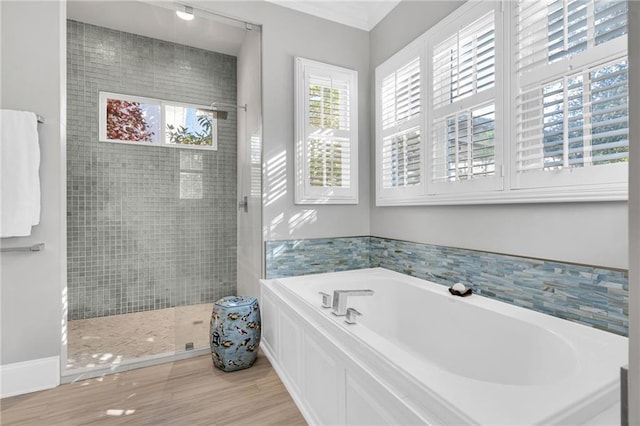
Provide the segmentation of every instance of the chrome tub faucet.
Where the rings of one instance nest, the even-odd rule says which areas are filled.
[[[370,296],[374,294],[374,290],[365,289],[363,290],[335,290],[333,294],[333,298],[332,313],[337,316],[345,316],[347,313],[347,300],[349,296]]]

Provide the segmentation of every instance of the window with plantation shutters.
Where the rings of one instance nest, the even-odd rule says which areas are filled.
[[[627,27],[627,6],[624,0],[557,0],[550,2],[519,2],[514,11],[517,47],[515,57],[516,94],[515,99],[515,139],[512,175],[514,188],[538,188],[605,185],[625,191],[628,155],[628,74],[626,41]]]
[[[431,133],[430,169],[431,175],[430,193],[451,193],[498,189],[501,185],[501,176],[497,173],[501,158],[499,134],[496,124],[496,114],[501,92],[496,83],[497,77],[501,75],[501,69],[496,65],[500,55],[500,20],[496,21],[496,12],[491,5],[477,5],[474,14],[470,14],[456,26],[443,28],[433,36],[431,54],[433,98],[430,117]]]
[[[376,70],[376,106],[377,168],[379,172],[377,179],[377,190],[378,200],[382,202],[421,193],[424,186],[423,157],[423,117],[422,94],[423,89],[421,68],[422,64],[422,49],[414,48],[403,53]]]
[[[496,2],[467,2],[375,69],[376,180],[376,205],[427,205],[595,201],[627,200],[629,135],[627,33],[627,2],[623,0],[516,0]]]
[[[355,71],[297,57],[295,61],[296,84],[295,88],[296,132],[296,186],[295,199],[297,204],[357,204],[357,75]]]

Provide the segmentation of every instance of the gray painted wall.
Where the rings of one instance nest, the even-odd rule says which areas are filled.
[[[68,24],[68,56],[67,219],[69,319],[79,319],[211,302],[236,292],[236,195],[237,109],[224,106],[229,118],[218,121],[218,150],[211,151],[98,142],[98,97],[100,91],[105,91],[208,106],[212,101],[236,104],[236,57],[70,20]],[[186,177],[198,179],[202,182],[201,198],[187,199],[189,183]]]
[[[41,154],[41,223],[33,228],[31,237],[2,239],[2,247],[29,245],[40,242],[46,243],[45,250],[37,253],[2,253],[1,260],[0,302],[1,306],[1,365],[60,355],[63,300],[61,281],[65,266],[65,219],[62,214],[64,195],[64,136],[65,110],[63,104],[65,96],[65,5],[55,2],[23,2],[1,1],[0,5],[1,15],[1,57],[2,65],[0,106],[4,108],[34,111],[44,117],[46,122],[38,126]]]
[[[369,36],[367,32],[331,22],[265,2],[218,2],[201,1],[193,3],[206,9],[237,17],[263,25],[262,50],[263,64],[263,163],[265,167],[263,189],[267,195],[263,209],[263,226],[266,240],[367,235],[369,231],[370,184],[369,177],[370,148],[372,144],[370,128],[369,105],[371,98],[369,64]],[[348,68],[358,70],[359,128],[359,205],[299,206],[294,204],[293,158],[294,140],[293,115],[294,59],[295,55]]]
[[[375,188],[372,188],[371,235],[417,242],[517,255],[618,268],[628,268],[627,202],[528,204],[464,206],[411,207],[375,207]],[[463,2],[431,1],[426,2],[403,1],[371,31],[371,58],[372,74],[377,66],[462,4]],[[374,181],[374,160],[372,151],[370,181]]]

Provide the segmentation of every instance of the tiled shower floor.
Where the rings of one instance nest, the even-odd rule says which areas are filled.
[[[67,369],[74,369],[119,364],[127,360],[170,352],[183,351],[187,343],[192,342],[195,349],[209,346],[209,323],[213,303],[103,317],[68,321],[67,325],[68,333],[68,356]]]

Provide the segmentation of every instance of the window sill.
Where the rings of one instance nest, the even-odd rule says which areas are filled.
[[[616,185],[601,185],[596,188],[592,186],[588,188],[570,187],[557,188],[553,190],[545,189],[515,189],[504,191],[496,191],[471,194],[473,193],[450,195],[419,195],[411,197],[391,198],[376,199],[376,206],[380,207],[393,206],[427,206],[450,205],[470,205],[548,203],[597,202],[628,201],[628,191],[626,183]]]

